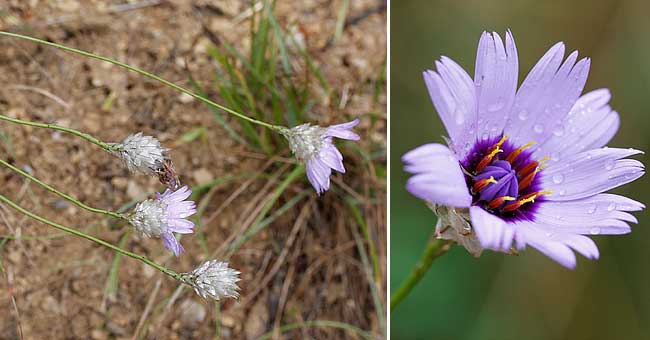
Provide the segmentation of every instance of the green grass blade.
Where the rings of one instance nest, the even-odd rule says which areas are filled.
[[[260,225],[266,215],[271,209],[279,198],[293,181],[304,174],[305,170],[303,164],[295,167],[293,171],[281,182],[272,194],[270,199],[262,209],[249,230],[233,242],[229,247],[229,251],[227,257],[228,258],[241,247],[242,244],[244,243],[258,231],[261,229]],[[253,230],[253,228],[257,228],[257,230]],[[263,226],[269,225],[267,224]]]

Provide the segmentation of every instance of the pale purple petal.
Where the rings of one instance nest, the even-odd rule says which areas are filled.
[[[476,63],[474,81],[476,89],[478,112],[482,121],[477,130],[477,136],[485,139],[501,135],[507,119],[512,109],[517,88],[518,74],[518,59],[516,47],[511,32],[507,31],[505,47],[498,33],[491,33],[483,32],[479,42]]]
[[[489,249],[497,251],[506,252],[511,248],[516,232],[516,230],[513,225],[506,222],[502,219],[476,206],[470,207],[470,215],[473,228],[483,248]]]
[[[588,259],[599,259],[599,251],[594,241],[588,237],[582,235],[566,234],[555,234],[550,237],[551,240],[555,240],[568,246],[574,250],[581,254]]]
[[[164,233],[160,235],[163,240],[164,246],[168,249],[174,253],[174,255],[178,257],[180,254],[184,252],[184,248],[182,246],[171,233]]]
[[[306,162],[306,171],[308,179],[319,195],[329,189],[330,183],[331,168],[324,163],[320,159],[315,158]]]
[[[525,88],[526,82],[521,86],[520,93],[524,91],[522,95],[518,93],[515,105],[517,112],[526,111],[528,115],[527,119],[521,121],[521,114],[511,121],[518,127],[512,132],[511,139],[515,144],[522,145],[532,140],[542,144],[556,131],[563,127],[563,121],[579,97],[585,85],[590,65],[590,60],[585,58],[575,63],[577,52],[573,52],[557,71],[549,82],[537,86],[530,92]]]
[[[168,204],[172,203],[173,202],[180,202],[186,199],[190,196],[192,192],[187,185],[182,187],[173,192],[171,190],[167,189],[159,198],[166,202]]]
[[[464,176],[457,160],[452,152],[446,146],[439,144],[426,144],[408,152],[402,158],[405,164],[405,170],[414,174],[407,182],[407,190],[417,197],[430,202],[456,207],[470,207],[472,198],[468,191]]]
[[[326,165],[335,170],[341,173],[345,173],[346,171],[343,164],[343,157],[336,147],[330,144],[326,144],[322,149],[318,156]]]
[[[618,129],[620,121],[618,113],[607,104],[611,96],[608,89],[598,89],[590,92],[580,97],[564,120],[562,124],[554,129],[550,138],[539,146],[535,153],[537,159],[550,155],[550,162],[561,161],[568,155],[574,154],[583,151],[603,147],[612,138]]]
[[[530,108],[539,102],[540,96],[546,89],[552,80],[562,61],[565,48],[563,42],[559,42],[551,47],[533,68],[525,79],[517,92],[512,114],[512,119],[506,123],[506,131],[512,135],[520,135],[519,131],[524,123],[530,119],[535,119],[531,115]],[[522,134],[528,131],[527,129]]]
[[[185,218],[190,216],[196,213],[196,204],[192,201],[182,201],[180,202],[174,202],[171,204],[169,204],[167,210],[169,218]]]
[[[471,125],[477,123],[476,99],[474,83],[467,73],[457,64],[447,57],[442,57],[440,61],[435,62],[437,73],[430,70],[424,72],[423,76],[429,92],[432,101],[445,126],[454,145],[458,149],[470,140],[468,131]],[[476,125],[472,128],[476,129]]]
[[[329,126],[327,129],[326,136],[341,138],[342,139],[353,140],[355,141],[360,140],[360,136],[352,131],[351,129],[359,123],[359,119],[356,119],[350,122],[336,125]]]
[[[635,180],[644,174],[644,166],[640,161],[622,158],[642,153],[641,151],[630,149],[604,148],[588,151],[573,155],[560,162],[553,163],[547,168],[542,171],[542,187],[546,190],[551,190],[552,194],[544,197],[548,200],[565,201],[588,197],[617,187]]]
[[[538,225],[526,222],[518,223],[516,225],[518,236],[517,242],[522,242],[538,250],[544,254],[567,268],[572,269],[576,267],[576,259],[575,255],[568,245],[553,238],[553,234],[543,230],[543,226]]]
[[[193,233],[193,230],[195,226],[193,222],[185,219],[178,218],[176,219],[169,219],[168,222],[168,229],[170,232],[174,232],[184,234],[188,234]]]

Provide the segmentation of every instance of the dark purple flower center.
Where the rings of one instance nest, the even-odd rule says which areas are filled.
[[[479,205],[496,215],[506,219],[522,219],[531,220],[536,208],[536,202],[543,200],[542,196],[551,193],[540,189],[539,173],[543,168],[545,159],[537,160],[532,159],[532,152],[525,150],[535,143],[529,143],[522,146],[516,146],[510,143],[506,135],[491,139],[477,141],[472,150],[461,164],[465,171],[467,184],[473,197],[473,205]]]

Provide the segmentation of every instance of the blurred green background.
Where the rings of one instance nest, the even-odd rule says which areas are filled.
[[[435,215],[403,188],[407,178],[400,157],[410,149],[428,142],[443,142],[441,136],[446,134],[430,100],[421,76],[423,70],[433,67],[433,61],[443,55],[451,57],[473,75],[477,44],[482,30],[497,31],[502,37],[507,28],[512,29],[518,49],[520,70],[519,83],[548,48],[557,41],[565,41],[568,52],[578,49],[581,56],[592,57],[591,71],[585,90],[608,87],[613,95],[610,105],[621,114],[621,129],[609,145],[649,150],[650,90],[650,2],[639,1],[401,1],[391,3],[391,291],[395,290],[418,259],[435,224]],[[601,251],[601,260],[589,261],[579,256],[577,270],[568,270],[530,249],[517,257],[487,252],[479,259],[474,259],[463,249],[456,247],[435,262],[422,281],[391,314],[391,336],[398,339],[650,339],[650,216],[645,212],[635,214],[640,222],[629,235],[594,237]],[[646,177],[615,191],[648,204],[649,181]]]

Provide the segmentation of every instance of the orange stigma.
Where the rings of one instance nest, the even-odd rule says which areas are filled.
[[[541,196],[542,195],[548,195],[552,194],[552,191],[546,190],[542,190],[544,191],[535,192],[528,194],[524,196],[520,199],[515,202],[506,205],[503,209],[504,212],[508,212],[513,211],[517,209],[523,205],[527,203],[533,203],[537,197]]]
[[[489,164],[490,164],[493,159],[498,153],[503,152],[504,151],[500,148],[507,139],[508,135],[506,134],[494,145],[490,148],[490,150],[486,156],[480,161],[476,168],[476,172],[480,172],[481,171]]]
[[[505,160],[512,164],[515,159],[520,155],[522,151],[536,144],[535,140],[530,142],[520,147],[513,151],[507,156]]]
[[[481,191],[486,188],[489,184],[496,184],[497,182],[492,175],[490,178],[484,179],[482,179],[478,181],[473,185],[472,190],[475,194]]]
[[[495,209],[501,206],[504,202],[509,201],[515,201],[516,199],[515,197],[507,196],[502,196],[496,198],[491,201],[490,201],[488,205],[490,209]]]

